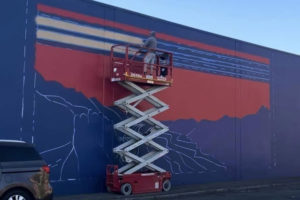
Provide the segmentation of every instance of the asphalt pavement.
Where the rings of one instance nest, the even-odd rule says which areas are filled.
[[[198,199],[205,200],[220,200],[218,199],[227,200],[257,200],[255,199],[262,200],[300,200],[300,177],[293,177],[293,178],[258,180],[245,181],[229,182],[213,183],[209,184],[189,185],[179,186],[173,187],[170,192],[153,193],[145,194],[133,195],[125,197],[119,194],[111,193],[107,193],[87,194],[67,196],[55,197],[54,200],[70,200],[68,199],[77,200],[111,200],[115,199],[130,200],[162,199],[169,199],[194,200]]]
[[[198,199],[205,200],[252,200],[300,200],[300,183],[299,185],[285,186],[278,187],[272,188],[268,188],[254,189],[241,191],[229,192],[216,193],[206,194],[190,195],[179,197],[166,198],[164,199],[187,200],[200,200]]]

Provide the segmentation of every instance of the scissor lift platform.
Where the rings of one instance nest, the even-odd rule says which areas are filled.
[[[137,46],[127,45],[116,45],[111,48],[111,65],[112,69],[111,82],[117,82],[123,87],[133,93],[116,101],[113,104],[132,116],[114,125],[114,129],[119,131],[131,138],[113,149],[113,152],[117,154],[127,163],[120,168],[114,165],[108,165],[106,171],[106,183],[108,191],[119,192],[125,195],[139,193],[165,191],[169,191],[171,187],[171,181],[170,183],[171,173],[152,163],[168,153],[168,149],[155,142],[153,139],[168,131],[168,127],[152,117],[168,109],[169,106],[153,95],[156,93],[162,91],[172,85],[172,73],[173,65],[171,53],[158,50],[138,48]],[[143,62],[143,58],[148,51],[155,52],[156,58],[156,62],[152,65]],[[150,128],[145,132],[139,132],[133,127],[141,123],[146,123]],[[144,145],[146,145],[148,150],[144,155],[135,154],[134,150]],[[138,106],[142,101],[146,101],[154,107],[142,111]],[[149,74],[149,68],[153,67],[153,74]],[[144,72],[145,64],[148,70]]]
[[[148,84],[157,85],[171,86],[173,81],[172,77],[173,73],[173,56],[171,53],[159,50],[154,50],[156,55],[156,61],[153,65],[153,70],[154,72],[151,76],[149,73],[143,74],[144,65],[148,64],[143,62],[143,58],[149,49],[141,48],[137,46],[131,45],[114,45],[111,49],[111,53],[110,55],[112,67],[111,81],[114,82],[124,81],[128,81]]]

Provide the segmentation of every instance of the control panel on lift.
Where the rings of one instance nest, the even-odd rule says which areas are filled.
[[[171,86],[173,81],[172,77],[173,73],[173,57],[172,53],[160,50],[153,50],[133,45],[115,45],[111,47],[111,54],[110,54],[112,69],[111,82],[122,81],[128,81],[144,83],[156,85],[160,85]],[[154,64],[150,64],[143,61],[148,51],[154,52],[155,56],[155,60]],[[153,72],[151,75],[151,66],[153,68]],[[144,68],[148,68],[145,74]]]

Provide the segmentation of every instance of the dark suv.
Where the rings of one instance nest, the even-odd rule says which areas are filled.
[[[52,199],[52,189],[49,183],[49,174],[50,170],[45,161],[41,157],[38,152],[34,149],[33,145],[28,144],[22,141],[0,140],[0,200],[48,200]]]

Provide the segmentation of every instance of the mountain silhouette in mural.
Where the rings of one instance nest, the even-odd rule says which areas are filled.
[[[226,116],[217,121],[211,121],[203,120],[199,122],[192,119],[186,120],[168,121],[163,123],[169,126],[170,130],[174,132],[178,132],[184,135],[192,141],[196,143],[200,150],[223,162],[228,167],[228,171],[237,174],[234,176],[242,176],[246,178],[260,177],[265,174],[264,171],[267,172],[271,164],[271,137],[270,116],[270,112],[266,107],[262,107],[256,114],[250,115],[240,119],[238,118],[233,118]],[[253,173],[244,173],[250,170]],[[255,173],[259,171],[261,173]]]
[[[117,163],[118,158],[112,153],[112,148],[124,139],[123,135],[113,130],[112,125],[128,117],[116,108],[103,106],[96,99],[89,99],[72,89],[66,89],[56,82],[45,82],[41,76],[38,76],[37,85],[35,92],[36,98],[36,115],[35,130],[42,134],[35,134],[35,139],[36,145],[43,156],[52,168],[52,182],[71,181],[81,180],[88,177],[92,178],[94,174],[105,175],[105,165],[109,163]],[[210,173],[214,174],[219,173],[226,174],[227,167],[221,162],[209,155],[202,152],[196,143],[189,138],[184,134],[177,131],[170,131],[156,139],[157,142],[167,147],[170,151],[164,158],[158,160],[158,164],[164,168],[172,172],[175,179],[177,175],[182,177],[186,174],[195,174],[200,177]],[[87,164],[92,160],[99,170],[93,174],[94,170],[90,169],[91,165]],[[179,180],[186,183],[186,179]],[[143,131],[143,127],[139,130]]]

